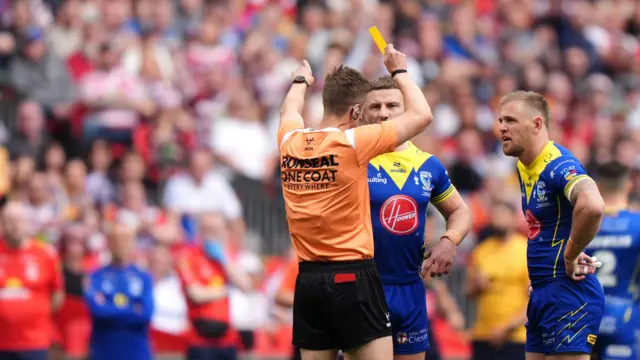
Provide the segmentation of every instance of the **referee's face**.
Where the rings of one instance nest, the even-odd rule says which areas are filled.
[[[502,142],[503,151],[505,155],[510,156],[519,157],[524,151],[530,141],[532,127],[527,118],[527,113],[523,103],[518,101],[512,101],[501,106],[500,111],[500,115],[498,119],[499,123],[499,131]]]
[[[363,120],[365,124],[371,124],[380,122],[395,118],[404,112],[404,106],[402,93],[397,89],[384,89],[371,91],[367,95],[367,99],[364,108]]]

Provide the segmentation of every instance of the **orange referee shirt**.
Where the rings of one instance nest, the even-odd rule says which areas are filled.
[[[18,351],[47,349],[50,345],[52,334],[52,314],[51,301],[53,293],[63,289],[63,280],[58,258],[54,249],[48,245],[35,241],[29,241],[22,248],[16,249],[8,247],[4,241],[0,241],[0,351]]]
[[[397,145],[397,131],[393,122],[369,125],[343,131],[336,128],[329,128],[318,130],[298,128],[298,122],[282,119],[278,135],[278,141],[280,152],[282,183],[289,228],[293,244],[300,261],[343,261],[373,258],[373,239],[370,215],[369,194],[367,179],[367,167],[370,160],[380,154],[392,151]]]

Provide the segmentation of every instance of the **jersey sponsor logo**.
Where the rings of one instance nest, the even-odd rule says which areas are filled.
[[[529,240],[533,240],[534,239],[541,233],[542,229],[542,225],[540,221],[536,218],[530,210],[525,211],[525,217],[528,224],[529,232],[528,231],[528,236]]]
[[[561,173],[566,181],[570,181],[572,179],[577,175],[577,171],[575,168],[575,166],[571,166],[562,170]]]
[[[424,342],[428,340],[428,334],[426,329],[421,329],[423,330],[408,333],[400,332],[397,333],[396,340],[398,344],[412,344]]]
[[[536,190],[537,194],[537,198],[539,202],[543,202],[547,200],[546,193],[546,183],[543,181],[539,181],[537,184]]]
[[[382,176],[383,175],[379,173],[374,177],[372,177],[368,178],[368,182],[371,183],[381,183],[386,185],[387,183],[387,179]]]
[[[321,190],[328,189],[330,184],[335,183],[338,170],[333,168],[338,166],[337,155],[329,155],[314,158],[300,159],[289,156],[283,156],[281,163],[281,179],[285,187],[290,190]]]
[[[597,337],[595,334],[588,334],[587,337],[587,342],[592,345],[594,345],[596,343]]]
[[[400,173],[404,173],[408,172],[406,170],[399,161],[395,161],[393,164],[393,168],[389,170],[391,171],[389,172]]]
[[[417,202],[412,198],[405,195],[395,195],[386,200],[382,206],[380,212],[380,219],[381,223],[386,230],[396,235],[404,235],[413,232],[418,226]]]
[[[421,171],[419,174],[421,183],[422,183],[422,191],[424,191],[420,194],[423,196],[431,196],[431,192],[432,188],[431,186],[432,174],[429,172],[425,171]]]

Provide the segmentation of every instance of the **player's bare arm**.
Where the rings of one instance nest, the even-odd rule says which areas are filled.
[[[393,45],[389,44],[385,53],[384,62],[387,69],[395,81],[403,96],[405,111],[403,114],[389,121],[393,122],[397,130],[398,145],[404,143],[422,132],[433,120],[433,115],[430,107],[424,96],[423,92],[414,82],[406,71],[407,67],[406,55],[394,49]]]
[[[431,249],[426,251],[421,273],[423,277],[429,275],[433,277],[449,273],[451,269],[456,252],[456,248],[462,241],[469,231],[471,226],[471,217],[469,209],[458,192],[454,190],[454,194],[442,202],[434,205],[446,220],[446,231],[440,239],[439,243]]]
[[[586,270],[580,271],[579,261],[584,260],[579,257],[586,257],[582,252],[595,236],[599,229],[604,212],[605,204],[595,182],[589,178],[584,178],[576,183],[572,189],[571,188],[568,195],[570,202],[574,205],[571,233],[564,253],[565,265],[568,276],[574,280],[583,280],[585,277]]]
[[[298,128],[304,128],[304,124],[302,114],[307,89],[313,84],[314,80],[311,68],[308,62],[304,60],[302,65],[293,74],[293,83],[288,92],[281,108],[280,119],[280,123],[278,135],[278,142],[282,141],[283,134]]]

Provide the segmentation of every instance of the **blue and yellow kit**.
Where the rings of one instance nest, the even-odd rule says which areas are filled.
[[[420,150],[410,142],[407,149],[378,156],[371,161],[368,168],[368,176],[374,243],[374,258],[384,287],[393,333],[395,354],[413,354],[423,352],[429,349],[427,322],[425,289],[419,274],[422,261],[426,214],[429,202],[436,204],[445,200],[454,193],[455,189],[451,183],[446,170],[437,158]]]
[[[595,256],[604,265],[595,273],[605,292],[605,309],[599,331],[599,337],[594,351],[598,353],[598,358],[604,360],[635,360],[640,358],[640,311],[639,307],[640,283],[640,213],[626,210],[617,211],[608,209],[603,219],[599,233],[587,248],[585,252],[591,256]]]
[[[529,228],[528,237],[527,257],[529,277],[533,288],[527,312],[528,318],[526,351],[534,353],[543,353],[547,355],[567,353],[583,353],[590,354],[595,343],[604,306],[604,293],[595,275],[588,276],[582,281],[576,282],[566,276],[564,261],[564,251],[569,238],[572,224],[573,206],[569,200],[574,186],[580,181],[588,178],[584,169],[578,160],[565,148],[550,141],[544,148],[540,155],[527,167],[519,161],[517,165],[522,195],[522,208]]]

